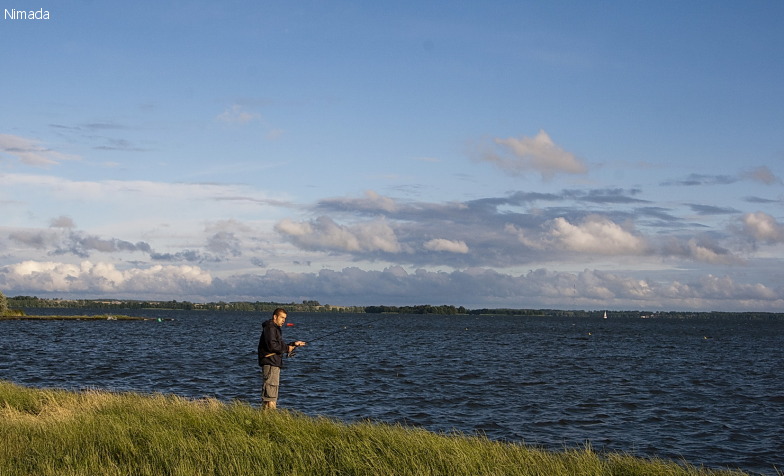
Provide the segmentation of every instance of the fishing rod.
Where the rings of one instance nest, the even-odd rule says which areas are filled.
[[[348,326],[344,326],[341,328],[323,335],[321,335],[313,339],[310,339],[306,342],[309,343],[323,339],[330,336],[346,331],[348,328]],[[362,324],[369,325],[378,322],[387,317],[388,316],[383,316]],[[286,355],[290,358],[296,354],[297,347]]]

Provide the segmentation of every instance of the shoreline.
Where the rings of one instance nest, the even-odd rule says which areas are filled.
[[[85,320],[90,321],[107,320],[112,321],[116,320],[129,321],[173,321],[173,318],[158,318],[134,316],[111,314],[101,314],[99,315],[12,315],[0,316],[0,320]]]
[[[0,473],[11,476],[29,474],[180,474],[209,475],[298,474],[302,475],[341,474],[436,475],[467,476],[504,474],[526,476],[545,474],[553,476],[635,474],[665,474],[673,476],[739,476],[749,474],[740,470],[711,468],[657,458],[644,458],[622,453],[596,452],[589,446],[552,451],[522,444],[495,442],[479,436],[435,433],[420,429],[368,421],[347,423],[323,417],[312,417],[286,410],[263,411],[241,402],[225,404],[212,399],[193,400],[171,395],[93,390],[80,392],[57,389],[35,389],[0,380],[0,431],[7,439],[7,444],[0,448]],[[30,447],[38,450],[31,456]]]

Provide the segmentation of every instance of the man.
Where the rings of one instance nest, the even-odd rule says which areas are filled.
[[[262,368],[263,379],[262,402],[262,409],[275,409],[278,396],[278,391],[280,379],[280,371],[283,366],[282,355],[290,353],[297,347],[306,345],[305,341],[297,341],[287,344],[283,341],[282,332],[282,327],[287,317],[287,312],[281,308],[277,308],[273,313],[272,318],[262,323],[262,331],[258,346],[258,356],[259,364]]]

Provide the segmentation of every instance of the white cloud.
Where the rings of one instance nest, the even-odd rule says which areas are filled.
[[[684,258],[700,262],[714,264],[742,264],[743,260],[733,254],[727,249],[721,246],[709,237],[704,235],[702,236],[685,239],[673,236],[664,238],[660,240],[660,248],[659,252],[662,256]]]
[[[398,209],[397,203],[392,199],[381,195],[371,190],[365,191],[365,194],[367,203],[378,209],[389,212],[396,212]]]
[[[328,217],[322,216],[311,222],[297,222],[287,219],[280,221],[275,227],[276,231],[295,244],[306,249],[315,250],[350,252],[371,252],[380,251],[388,253],[397,253],[402,250],[393,229],[384,220],[380,219],[351,226],[344,226],[337,223]]]
[[[457,240],[457,241],[438,238],[430,240],[424,243],[424,248],[433,251],[441,251],[445,252],[465,254],[469,252],[469,248],[464,241]]]
[[[687,244],[690,257],[697,261],[708,263],[721,264],[728,264],[737,263],[740,261],[730,254],[726,250],[718,248],[712,248],[704,244],[700,244],[696,239],[690,239]]]
[[[486,154],[482,160],[488,161],[513,174],[519,175],[531,170],[538,172],[547,180],[559,173],[576,174],[587,174],[587,166],[573,154],[563,149],[554,143],[548,134],[542,130],[533,138],[528,137],[500,139],[495,139],[495,143],[503,147],[505,152],[511,152],[511,156],[507,154],[501,155],[490,153]]]
[[[763,212],[745,213],[741,218],[742,228],[742,232],[746,235],[754,239],[772,244],[784,242],[784,227],[776,221],[774,217]]]
[[[0,279],[4,288],[25,290],[34,288],[37,292],[56,293],[117,293],[164,294],[177,295],[186,292],[192,292],[194,288],[203,288],[212,284],[212,278],[209,273],[195,266],[166,266],[156,265],[145,268],[132,268],[125,270],[119,270],[111,263],[83,261],[78,264],[46,261],[46,262],[30,260],[0,268]]]
[[[295,222],[289,219],[285,219],[276,224],[276,230],[285,235],[292,237],[304,237],[313,234],[313,227],[308,222]]]
[[[644,253],[647,247],[645,240],[604,217],[594,215],[587,217],[580,225],[574,225],[565,219],[560,217],[551,221],[550,225],[549,236],[554,242],[568,250],[587,253],[596,253],[606,255],[639,254]]]
[[[58,164],[61,160],[74,160],[79,158],[76,156],[62,153],[45,147],[40,145],[38,141],[18,136],[5,134],[0,134],[0,153],[16,157],[24,164],[39,167],[45,167]]]
[[[736,283],[733,279],[728,276],[715,276],[710,274],[700,278],[694,286],[696,294],[705,299],[756,299],[771,300],[776,298],[776,294],[773,290],[762,284],[744,284]]]

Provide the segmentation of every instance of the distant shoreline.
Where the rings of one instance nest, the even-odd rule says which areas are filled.
[[[300,302],[252,302],[246,301],[226,302],[222,301],[199,303],[184,301],[127,300],[110,298],[96,299],[77,299],[41,298],[33,296],[6,297],[8,308],[34,313],[36,309],[68,309],[112,315],[116,312],[129,313],[144,313],[148,311],[193,311],[228,312],[251,312],[267,314],[279,307],[285,308],[289,313],[360,314],[408,314],[452,316],[457,315],[494,316],[586,318],[592,319],[603,318],[605,310],[609,319],[700,319],[729,318],[745,320],[752,319],[784,319],[784,312],[751,311],[685,310],[604,309],[588,310],[575,309],[497,308],[468,308],[446,304],[440,305],[423,304],[399,306],[394,305],[339,306],[324,304],[314,300],[307,300]]]
[[[0,320],[89,320],[93,321],[102,320],[118,320],[149,321],[170,321],[175,319],[167,318],[159,318],[132,316],[124,315],[102,314],[100,315],[16,315],[0,316]]]

